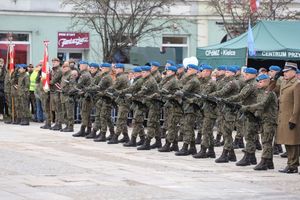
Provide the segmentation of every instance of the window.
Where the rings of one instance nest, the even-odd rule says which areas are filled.
[[[162,41],[162,46],[164,51],[168,51],[168,49],[175,49],[176,63],[182,63],[183,59],[187,57],[188,57],[188,37],[186,36],[170,36],[166,35],[168,36],[163,36]]]

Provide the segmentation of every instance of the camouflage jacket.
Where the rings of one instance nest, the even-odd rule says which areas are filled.
[[[65,103],[69,98],[69,93],[72,87],[73,87],[72,84],[74,84],[72,81],[71,71],[67,71],[69,72],[66,72],[62,75],[61,82],[60,84],[62,93],[61,98],[62,103]]]
[[[159,85],[160,81],[161,83],[162,77],[159,71],[157,70],[152,72],[151,73],[151,74]]]
[[[52,71],[50,73],[50,93],[57,93],[61,91],[61,86],[60,86],[62,75],[62,71],[60,67],[55,68],[57,69],[52,69]]]
[[[24,73],[20,73],[18,79],[17,92],[18,90],[18,96],[22,97],[26,97],[27,98],[29,94],[29,88],[30,82],[28,74],[25,71]]]

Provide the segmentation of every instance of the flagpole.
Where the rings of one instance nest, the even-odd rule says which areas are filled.
[[[15,53],[11,53],[12,50],[15,50],[13,49],[12,48],[13,45],[12,40],[13,40],[12,33],[9,33],[8,38],[9,42],[7,56],[7,69],[11,80],[12,69],[11,71],[11,66],[12,58],[14,62],[14,58],[10,57],[15,55],[13,54]],[[11,96],[11,107],[12,111],[11,116],[13,123],[15,120],[15,113],[14,98],[15,97]],[[9,55],[9,66],[8,63],[8,53]]]

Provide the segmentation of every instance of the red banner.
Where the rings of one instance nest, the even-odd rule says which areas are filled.
[[[85,33],[67,32],[58,32],[58,48],[62,48],[81,49],[88,49],[89,47],[89,33]]]
[[[45,92],[48,92],[49,90],[50,74],[49,75],[50,71],[50,66],[48,61],[49,59],[48,51],[48,47],[49,41],[44,41],[44,55],[42,69],[42,78],[43,88]]]
[[[9,44],[9,69],[10,75],[14,70],[14,59],[15,55],[14,46],[13,44]]]

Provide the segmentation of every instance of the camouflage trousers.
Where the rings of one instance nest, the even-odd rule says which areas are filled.
[[[167,135],[166,140],[171,143],[178,141],[178,133],[180,128],[179,124],[182,117],[182,114],[171,112],[170,111],[170,115],[168,117],[168,123],[167,121],[168,126],[167,131]]]
[[[100,131],[101,133],[105,133],[107,132],[107,128],[109,123],[112,123],[111,114],[112,109],[112,105],[111,103],[103,102],[101,107],[100,116],[100,125],[101,123]]]
[[[228,150],[232,150],[233,148],[233,140],[232,133],[234,129],[235,123],[235,121],[230,121],[224,120],[224,123],[222,123],[222,131],[223,135],[224,145],[223,149]]]
[[[150,138],[156,137],[160,137],[161,132],[160,129],[160,105],[156,103],[155,103],[150,106],[149,107],[148,115],[147,126],[147,137]]]
[[[62,106],[60,97],[60,93],[50,93],[50,99],[51,107],[51,111],[54,111],[55,113],[55,123],[57,124],[61,124],[63,121],[63,117]]]
[[[223,135],[222,129],[223,125],[224,122],[225,124],[223,116],[218,114],[218,116],[216,120],[217,127],[218,133],[216,134],[221,135]]]
[[[199,132],[202,136],[203,124],[204,116],[202,112],[200,110],[197,114],[196,125],[198,130],[198,134]]]
[[[195,142],[195,136],[194,127],[196,119],[196,114],[194,113],[185,113],[184,115],[183,124],[183,128],[184,132],[183,135],[183,139],[184,143],[189,144],[191,144],[191,142]]]
[[[6,118],[11,119],[12,109],[12,98],[10,93],[6,92],[5,93],[5,102],[7,106],[6,117]]]
[[[103,101],[104,100],[101,99],[97,100],[95,106],[96,110],[95,113],[95,120],[93,125],[93,129],[97,131],[101,129],[101,124],[100,115]],[[110,120],[106,122],[108,123],[107,124],[109,128],[110,133],[113,133],[114,131],[114,126],[111,120]]]
[[[202,139],[201,146],[203,146],[207,148],[212,147],[214,146],[214,142],[213,129],[216,119],[214,118],[206,117],[204,116],[202,127],[202,131],[201,129],[202,135]]]
[[[81,100],[81,125],[87,127],[91,127],[91,120],[90,116],[92,109],[93,105],[92,100],[84,98],[84,99]]]
[[[256,149],[256,145],[255,143],[257,135],[258,129],[258,124],[253,117],[249,116],[245,116],[245,131],[246,129],[245,136],[244,135],[246,143],[245,151],[249,153],[255,153]]]
[[[143,109],[138,106],[134,106],[136,107],[133,110],[133,116],[132,125],[133,129],[132,130],[132,134],[130,134],[134,137],[137,137],[139,135],[141,137],[145,136],[144,128],[143,124],[144,120],[144,113]]]
[[[68,97],[62,104],[63,118],[63,122],[69,127],[74,125],[74,107],[75,103],[73,98]]]
[[[127,121],[129,109],[127,105],[119,105],[118,108],[118,113],[116,125],[116,135],[120,135],[121,133],[126,134],[128,133]]]
[[[245,133],[244,127],[245,129],[244,120],[240,119],[238,119],[235,124],[236,130],[237,132],[235,138],[238,139],[242,139],[240,138],[244,137],[244,131]]]
[[[261,135],[262,149],[262,153],[261,157],[264,158],[269,159],[273,158],[273,148],[272,144],[274,137],[277,126],[276,123],[268,122],[264,121],[261,126],[263,131],[262,131]]]
[[[17,101],[17,109],[19,110],[18,115],[19,118],[22,119],[28,118],[29,120],[30,116],[29,101],[29,95],[20,95],[22,96],[18,96]]]
[[[164,119],[162,127],[161,127],[163,130],[167,130],[168,129],[168,125],[169,119],[168,121],[170,109],[169,107],[164,107],[163,110],[163,119]]]
[[[50,103],[50,95],[48,93],[45,93],[41,94],[42,109],[43,109],[45,117],[46,124],[50,125],[51,123],[51,118]]]

